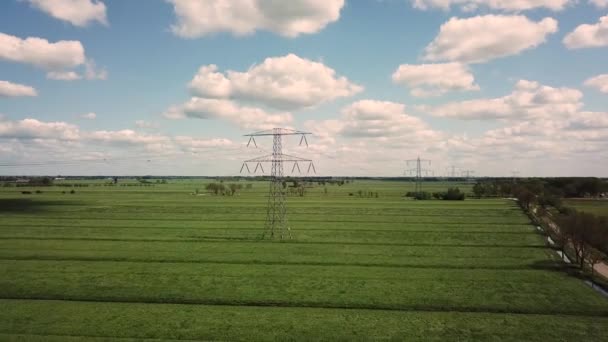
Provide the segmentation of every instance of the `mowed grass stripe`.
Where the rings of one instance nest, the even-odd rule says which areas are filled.
[[[595,291],[563,273],[540,270],[495,270],[413,269],[346,266],[341,267],[279,265],[181,264],[159,263],[96,262],[93,268],[91,263],[71,261],[0,261],[0,271],[5,277],[0,280],[0,298],[25,299],[55,299],[163,303],[190,303],[194,304],[326,307],[437,311],[506,312],[547,314],[608,315],[607,299],[599,300]],[[576,298],[559,294],[569,291],[579,291]],[[560,287],[546,287],[559,281]]]
[[[10,338],[18,334],[24,334],[26,341],[34,334],[45,336],[85,336],[84,341],[94,337],[177,340],[212,340],[251,341],[254,335],[256,340],[360,340],[373,335],[374,339],[434,341],[455,340],[487,340],[491,339],[529,341],[562,340],[566,335],[574,340],[607,341],[605,329],[608,324],[608,318],[574,316],[445,312],[415,312],[295,308],[155,304],[12,300],[0,300],[0,305],[4,308],[0,312],[0,330]],[[475,327],[471,327],[471,322],[475,322]]]
[[[45,240],[0,240],[0,257],[6,259],[65,259],[134,261],[157,262],[216,262],[237,263],[336,264],[420,267],[499,268],[497,267],[516,268],[538,266],[538,261],[545,259],[550,251],[536,247],[521,248],[505,247],[486,248],[482,247],[455,247],[445,246],[440,249],[435,249],[424,246],[348,245],[340,244],[329,246],[325,244],[301,244],[249,242],[216,243],[146,242],[84,241]]]
[[[264,221],[267,215],[260,213],[255,215],[236,215],[232,216],[222,215],[184,215],[170,218],[165,215],[147,215],[140,217],[133,214],[127,214],[121,215],[115,214],[106,216],[90,215],[83,217],[79,215],[69,216],[19,217],[7,217],[7,219],[20,220],[96,220],[152,221],[177,222],[186,221],[227,222],[241,222]],[[380,215],[356,216],[358,215],[332,215],[331,218],[324,219],[319,216],[290,215],[290,221],[296,222],[311,223],[333,222],[338,223],[350,222],[351,223],[372,223],[415,224],[422,223],[445,224],[465,224],[472,219],[466,216],[454,217],[444,217],[431,215],[427,216],[405,216],[397,218],[385,218]],[[522,216],[520,217],[481,217],[475,220],[475,223],[486,224],[498,224],[503,225],[514,224],[518,225],[530,223],[528,218]]]
[[[496,239],[496,234],[475,232],[471,233],[455,232],[432,232],[353,230],[302,230],[292,232],[292,242],[299,243],[321,243],[325,242],[338,243],[359,243],[407,245],[478,245],[517,246],[543,246],[544,242],[539,235],[533,232],[518,234],[500,234],[501,239]],[[61,239],[78,239],[89,240],[94,239],[105,240],[182,241],[229,240],[257,240],[262,239],[263,230],[248,230],[228,229],[224,230],[184,229],[183,230],[114,228],[3,228],[0,232],[0,238]]]

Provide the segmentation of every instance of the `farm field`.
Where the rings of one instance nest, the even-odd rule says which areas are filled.
[[[608,199],[568,199],[564,201],[564,205],[568,206],[580,211],[587,212],[600,216],[604,216],[608,217]]]
[[[253,186],[233,196],[214,196],[203,191],[208,180],[170,180],[168,184],[148,186],[103,186],[103,181],[83,181],[88,187],[0,188],[0,339],[32,340],[157,339],[190,340],[473,340],[608,340],[608,300],[560,268],[560,262],[515,203],[505,199],[453,201],[415,201],[401,197],[414,186],[406,182],[371,180],[310,188],[304,197],[289,196],[288,212],[293,239],[283,242],[260,240],[264,226],[267,182],[239,181]],[[455,184],[439,183],[425,184],[425,191],[442,191]],[[375,194],[369,197],[359,196],[358,191]],[[457,184],[467,192],[471,185]]]

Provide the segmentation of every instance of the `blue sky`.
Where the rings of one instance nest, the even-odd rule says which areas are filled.
[[[311,148],[288,150],[316,160],[320,174],[400,176],[405,168],[403,161],[420,155],[432,160],[436,175],[443,175],[448,164],[476,170],[478,175],[509,175],[514,169],[527,176],[607,175],[608,109],[608,40],[608,2],[600,0],[536,0],[513,2],[482,0],[299,0],[291,2],[264,0],[231,0],[177,1],[11,0],[0,3],[0,76],[4,90],[0,86],[0,166],[1,174],[237,174],[242,161],[265,151],[243,148],[243,133],[282,125],[315,132]],[[80,42],[83,52],[26,45],[26,37],[43,38],[51,45],[61,41]],[[230,92],[220,94],[214,76],[230,82]],[[50,74],[71,72],[73,80],[58,80]],[[217,65],[213,72],[200,73],[200,66]],[[393,77],[400,65],[408,66],[398,78]],[[8,39],[21,45],[21,50],[12,49]],[[198,75],[203,82],[195,86],[190,83]],[[435,58],[426,48],[435,43]],[[45,165],[31,166],[32,160]]]

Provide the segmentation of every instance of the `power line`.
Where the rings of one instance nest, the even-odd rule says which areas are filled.
[[[307,172],[312,171],[316,173],[312,160],[284,154],[282,152],[282,137],[292,135],[301,136],[300,142],[300,146],[304,143],[308,147],[306,136],[312,133],[282,128],[274,128],[271,130],[261,131],[246,135],[249,139],[247,146],[253,145],[257,148],[257,143],[254,137],[267,136],[273,136],[273,149],[272,154],[244,161],[241,168],[241,172],[245,169],[251,173],[250,164],[255,164],[254,173],[259,169],[264,173],[263,163],[271,163],[271,175],[267,208],[267,214],[265,226],[264,239],[267,235],[270,239],[274,239],[277,235],[282,240],[285,238],[291,238],[291,232],[287,222],[286,211],[286,198],[285,187],[283,186],[284,176],[283,163],[288,162],[293,162],[292,173],[297,169],[301,173],[300,163],[308,163],[308,167]]]
[[[457,177],[457,171],[461,168],[454,165],[450,165],[452,166],[447,167],[447,176],[453,178]]]

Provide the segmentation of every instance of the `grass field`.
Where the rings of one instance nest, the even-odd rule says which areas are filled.
[[[600,216],[604,216],[608,217],[608,199],[569,199],[564,201],[564,205],[574,208],[580,211],[587,212]]]
[[[196,188],[203,190],[206,181],[177,180],[148,187],[126,186],[107,187],[92,181],[84,188],[44,188],[40,194],[20,194],[29,188],[0,188],[0,339],[29,340],[159,339],[220,340],[359,340],[382,339],[405,340],[608,340],[608,299],[562,270],[555,256],[516,205],[510,200],[416,201],[401,198],[413,185],[394,181],[356,181],[351,184],[310,188],[305,197],[288,197],[289,219],[294,239],[283,242],[260,240],[264,225],[267,183],[252,181],[253,187],[233,197],[192,194]],[[427,184],[427,191],[446,190],[448,183]],[[378,198],[360,198],[357,190],[378,192]],[[465,191],[471,186],[458,184]]]

